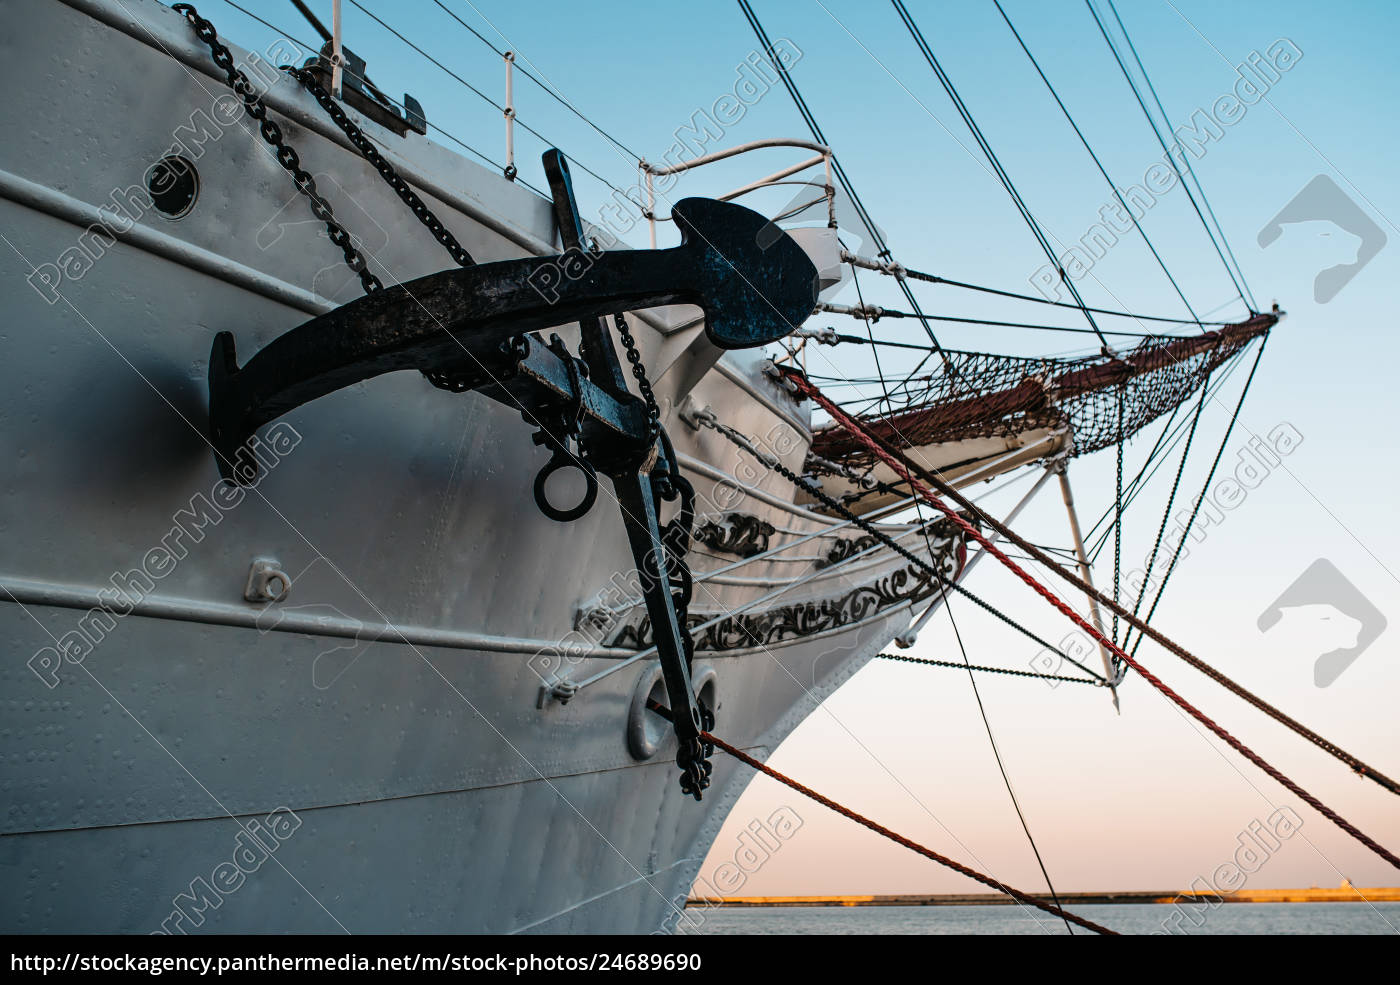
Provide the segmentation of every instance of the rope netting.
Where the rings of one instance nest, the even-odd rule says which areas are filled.
[[[1260,314],[1248,320],[1194,337],[1148,337],[1124,354],[1114,357],[1040,358],[945,350],[948,362],[943,372],[910,380],[897,392],[903,405],[891,411],[857,414],[862,398],[839,402],[878,440],[900,448],[973,438],[1003,436],[1047,428],[1071,428],[1076,456],[1116,445],[1193,396],[1216,368],[1243,350],[1250,342],[1266,334],[1277,321],[1275,314]],[[854,469],[869,466],[876,460],[867,445],[845,428],[828,426],[815,433],[812,453]]]

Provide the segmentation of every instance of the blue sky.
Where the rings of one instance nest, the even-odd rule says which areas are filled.
[[[1237,63],[1285,38],[1304,56],[1194,164],[1257,299],[1290,312],[1271,342],[1222,467],[1232,469],[1245,440],[1288,422],[1305,440],[1183,560],[1155,622],[1206,658],[1364,759],[1396,774],[1400,528],[1393,510],[1397,348],[1389,289],[1400,267],[1394,43],[1400,12],[1393,4],[1123,0],[1118,7],[1175,125],[1234,89]],[[1282,805],[1297,809],[1304,828],[1251,878],[1250,886],[1394,884],[1395,872],[1198,730],[1136,678],[1125,684],[1120,718],[1100,691],[985,678],[981,691],[1010,775],[1060,889],[1181,887],[1234,855],[1238,833]],[[851,0],[756,2],[767,31],[802,51],[793,75],[901,263],[952,278],[1024,291],[1044,258],[890,7]],[[1031,891],[1044,888],[999,778],[964,674],[878,662],[860,673],[774,755],[774,764],[888,824]],[[545,3],[443,0],[447,7],[543,78],[623,145],[655,160],[696,111],[731,90],[756,41],[734,3]],[[1027,202],[1053,238],[1068,244],[1083,234],[1111,195],[991,3],[909,3],[909,7]],[[745,882],[746,893],[961,891],[969,884],[759,780],[740,802],[705,871],[732,854],[745,824],[786,804],[800,812],[804,828]],[[1005,8],[1116,182],[1137,182],[1162,154],[1084,4],[1007,1]],[[1308,747],[1152,645],[1142,660],[1373,837],[1400,843],[1400,801]],[[1389,619],[1390,626],[1333,685],[1317,688],[1311,670],[1318,642],[1304,630],[1261,634],[1256,617],[1315,559],[1326,558]],[[431,121],[499,162],[505,150],[500,114],[347,2],[345,35],[383,89],[417,95]],[[1293,224],[1266,250],[1255,237],[1314,176],[1327,175],[1389,238],[1379,255],[1327,304],[1313,301],[1313,275],[1356,254],[1356,241],[1328,223]],[[1241,314],[1232,286],[1184,196],[1174,190],[1143,218],[1144,226],[1197,310]],[[478,89],[500,99],[502,61],[433,3],[361,2]],[[1088,303],[1175,315],[1182,305],[1142,244],[1128,235],[1080,283]],[[519,117],[617,187],[635,181],[635,161],[523,79],[515,87]],[[940,325],[940,340],[949,347],[1034,354],[1086,349],[1089,337]],[[974,662],[1026,667],[1031,644],[959,604],[953,608]],[[988,562],[972,587],[1056,641],[1068,630],[1042,603]],[[775,87],[726,133],[723,143],[808,134],[785,92]],[[927,311],[1081,325],[1023,306],[927,286],[918,292]],[[1198,491],[1245,374],[1236,373],[1206,413],[1182,489]],[[1084,517],[1096,517],[1112,500],[1112,452],[1075,462],[1071,473]],[[1124,558],[1147,554],[1175,459],[1127,517]],[[772,157],[688,178],[682,194],[716,194],[794,160],[774,151]],[[1062,508],[1052,485],[1019,523],[1039,543],[1068,544]],[[225,3],[205,2],[200,11],[245,48],[270,43],[272,34]],[[248,7],[302,40],[312,33],[281,0],[249,0]],[[912,653],[957,658],[945,617],[936,617]],[[538,140],[517,133],[521,178],[541,186]],[[575,168],[581,202],[603,202],[609,187]],[[904,308],[902,297],[870,276],[866,300]],[[863,355],[826,349],[843,373],[864,373]],[[882,322],[883,334],[913,341],[919,330],[908,322]],[[1130,466],[1147,451],[1142,439],[1128,446]],[[1005,510],[1014,492],[986,501]]]

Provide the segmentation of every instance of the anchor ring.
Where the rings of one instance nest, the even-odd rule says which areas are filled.
[[[569,522],[579,519],[589,512],[597,498],[598,486],[595,470],[585,462],[575,459],[560,449],[537,474],[532,488],[537,506],[544,515],[558,522]],[[545,492],[546,481],[561,468],[576,468],[584,474],[586,484],[582,500],[576,505],[567,509],[560,509],[551,504]]]

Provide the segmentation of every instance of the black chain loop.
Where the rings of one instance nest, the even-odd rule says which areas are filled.
[[[230,50],[219,41],[217,33],[211,22],[201,17],[192,4],[180,3],[171,8],[183,15],[192,27],[198,39],[209,47],[214,63],[225,73],[227,85],[242,101],[248,114],[260,123],[259,130],[264,141],[274,148],[277,161],[291,176],[298,191],[307,197],[316,218],[326,224],[327,234],[333,244],[341,249],[346,265],[357,274],[365,293],[374,293],[384,286],[368,268],[365,258],[355,246],[350,235],[335,219],[332,208],[318,191],[314,177],[302,167],[297,152],[284,142],[281,128],[267,117],[267,107],[246,75],[235,66]]]
[[[1113,598],[1115,603],[1120,602],[1123,501],[1124,453],[1124,438],[1123,427],[1126,384],[1119,386],[1117,398],[1117,420],[1118,440],[1116,448],[1116,475],[1115,498]],[[1120,616],[1115,609],[1112,619],[1112,641],[1119,643]],[[1120,661],[1116,654],[1112,656],[1110,665],[1115,675],[1118,674]]]
[[[1087,684],[1095,686],[1103,686],[1103,682],[1099,680],[1015,669],[915,657],[890,653],[881,653],[876,655],[878,659],[982,672],[997,673],[1013,676]]]
[[[422,200],[413,189],[381,154],[375,145],[349,117],[340,105],[320,83],[312,71],[304,68],[291,68],[288,73],[306,88],[364,159],[370,163],[390,187],[443,247],[459,266],[467,267],[475,265],[474,259]]]
[[[630,365],[632,374],[647,405],[648,419],[648,436],[650,441],[654,442],[660,434],[660,410],[634,339],[623,315],[619,313],[614,315],[614,322],[625,351],[626,358]]]
[[[669,438],[657,422],[657,428],[663,444],[663,460],[649,475],[657,499],[669,501],[679,500],[679,507],[675,516],[661,528],[661,540],[664,550],[665,577],[671,596],[687,669],[693,668],[695,645],[689,627],[688,606],[693,598],[694,578],[685,557],[689,551],[694,527],[696,494],[693,485],[682,474]],[[683,792],[699,800],[711,781],[713,746],[696,738],[680,743],[676,762],[682,771],[680,785]],[[702,728],[708,732],[714,727],[714,712],[701,702]]]

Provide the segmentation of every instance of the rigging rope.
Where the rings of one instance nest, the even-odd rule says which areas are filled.
[[[1060,652],[1056,647],[967,589],[955,580],[949,581],[944,574],[900,544],[865,518],[855,513],[844,503],[827,493],[819,486],[787,468],[777,458],[762,451],[740,433],[716,420],[696,415],[700,425],[714,429],[738,447],[751,455],[761,464],[804,491],[884,545],[899,554],[937,582],[945,593],[950,588],[1045,649]],[[1066,654],[1064,658],[1078,668],[1097,680],[1104,681],[1102,676]]]
[[[856,436],[921,496],[1000,560],[1013,573],[1090,636],[1113,652],[1167,697],[1255,765],[1388,862],[1400,869],[1400,859],[1367,836],[1275,768],[1179,695],[1032,577],[1001,551],[970,522],[932,493],[929,486],[963,507],[971,515],[1026,552],[1059,577],[1117,613],[1131,625],[1198,670],[1368,778],[1400,795],[1400,785],[1263,700],[1126,610],[1054,560],[1049,555],[982,510],[937,475],[911,461],[900,452],[879,441],[804,378],[788,370],[784,373],[800,392],[811,397]],[[915,480],[916,473],[928,486]]]
[[[429,54],[423,49],[356,0],[349,1],[382,27],[439,69],[499,111],[504,112],[505,108],[440,61]],[[569,160],[581,170],[605,185],[614,192],[620,195],[626,194],[601,175],[570,155]],[[549,148],[556,144],[515,115],[512,117],[517,125],[540,140]]]
[[[848,306],[819,302],[816,310],[834,314],[843,314],[869,322],[877,321],[881,318],[924,318],[932,321],[1000,327],[1019,328],[1075,334],[1111,335],[1124,337],[1162,339],[1167,338],[1189,338],[1194,336],[1160,334],[1108,329],[1096,333],[1091,329],[945,315],[915,314],[875,305]],[[839,335],[833,336],[834,340],[927,351],[931,348],[922,344],[897,342],[886,340],[873,340],[868,343],[859,336]]]
[[[1080,305],[950,279],[905,267],[899,264],[878,262],[843,251],[842,260],[890,276],[955,287],[1028,302],[1076,310],[1083,310]],[[1141,314],[1118,310],[1090,306],[1086,308],[1091,313],[1139,320],[1184,325],[1219,326],[1229,323],[1222,321],[1203,321],[1193,318],[1189,319]],[[1228,302],[1215,308],[1210,314],[1233,302],[1236,298],[1231,298]]]
[[[1171,452],[1179,445],[1189,424],[1187,420],[1176,421],[1182,405],[1178,405],[1173,411],[1142,467],[1127,486],[1124,508],[1130,507],[1139,495],[1144,492]],[[1239,367],[1242,349],[1226,361],[1224,371],[1216,373],[1206,389],[1206,403],[1211,403]],[[1086,534],[1086,538],[1092,537],[1114,512],[1111,504],[1103,512]],[[1091,562],[1095,560],[1106,542],[1107,528],[1096,539],[1096,546],[1090,548]]]
[[[583,113],[548,84],[530,72],[516,61],[514,70],[526,77],[617,148],[634,160],[640,160],[641,156],[618,140]],[[506,53],[498,48],[484,36],[439,0],[433,1],[450,17],[480,40],[497,55],[504,58]]]
[[[240,5],[236,0],[223,0],[224,3],[277,34],[280,38],[291,41],[303,50],[314,55],[317,48]],[[476,157],[498,170],[503,170],[504,166],[483,152],[467,143],[455,134],[430,121],[425,121],[428,128],[435,131]],[[354,79],[378,93],[384,100],[402,113],[407,113],[404,105],[378,90],[367,77],[353,73],[347,64],[341,68],[346,77]],[[548,200],[549,195],[522,179],[519,183],[542,198]]]
[[[728,753],[732,757],[823,806],[910,850],[1006,895],[1020,903],[1032,906],[1102,935],[1116,935],[1115,931],[1064,910],[1060,906],[1014,888],[907,838],[851,809],[843,806],[780,772],[707,731],[701,734],[701,739]],[[655,701],[649,701],[648,709],[669,721],[671,717],[669,710]]]
[[[1116,603],[1120,598],[1121,573],[1122,522],[1124,505],[1123,500],[1124,435],[1122,426],[1124,413],[1124,388],[1120,386],[1118,392],[1117,420],[1118,424],[1118,438],[1116,450],[1115,518],[1113,526],[1114,540],[1113,597]],[[1114,641],[1118,640],[1120,618],[1115,611],[1112,623],[1112,634]],[[1115,674],[1117,671],[1117,660],[1114,664]]]
[[[1132,610],[1132,615],[1137,616],[1145,597],[1153,568],[1167,527],[1196,432],[1205,408],[1208,388],[1203,386],[1200,400],[1190,426],[1174,480],[1163,512],[1163,516],[1147,562],[1144,568],[1145,575]],[[1130,626],[1124,635],[1123,644],[1126,648],[1132,630]],[[1115,614],[1115,626],[1118,618]]]

